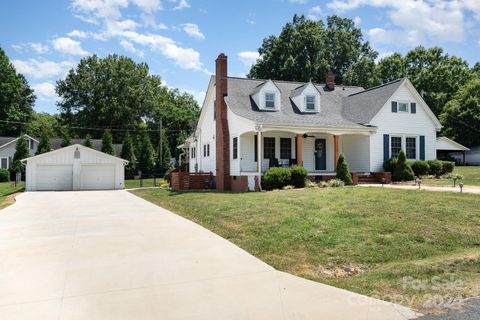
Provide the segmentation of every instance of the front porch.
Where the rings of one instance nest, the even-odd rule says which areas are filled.
[[[340,152],[344,155],[349,165],[351,172],[364,173],[370,173],[370,138],[368,133],[355,133],[319,131],[273,130],[266,130],[254,132],[247,132],[233,138],[232,149],[233,157],[231,171],[231,175],[257,175],[264,172],[272,167],[287,167],[293,165],[301,165],[307,169],[308,176],[316,180],[325,180],[336,176],[336,165]]]

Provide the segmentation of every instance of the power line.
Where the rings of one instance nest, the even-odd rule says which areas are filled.
[[[134,132],[153,132],[158,133],[158,130],[144,129],[125,129],[121,128],[99,127],[87,127],[69,126],[53,125],[49,127],[55,128],[66,129],[94,130],[101,131],[107,130],[114,131],[122,131],[127,132],[125,131]],[[26,122],[15,121],[5,120],[0,120],[0,122],[5,123],[15,124],[28,125],[32,123]],[[179,132],[184,131],[183,129],[168,129],[167,132]]]

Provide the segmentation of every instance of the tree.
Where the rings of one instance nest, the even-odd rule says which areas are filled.
[[[366,88],[374,87],[381,83],[377,73],[375,61],[366,57],[361,57],[358,62],[357,62],[349,68],[345,74],[344,80],[344,84],[348,85],[359,86]]]
[[[34,103],[36,98],[23,75],[17,73],[14,66],[9,60],[4,51],[0,47],[0,120],[9,121],[0,123],[0,136],[19,136],[25,128],[22,123],[26,123],[30,121],[32,117]]]
[[[473,146],[480,145],[480,75],[471,80],[455,94],[454,98],[446,104],[443,112],[440,116],[440,120],[444,126],[444,134],[458,142],[467,146]]]
[[[442,112],[444,106],[453,96],[472,76],[472,72],[469,68],[467,62],[457,57],[445,54],[441,48],[435,47],[427,49],[420,46],[408,52],[404,58],[399,54],[395,54],[389,57],[382,59],[378,65],[377,71],[382,82],[386,82],[403,77],[408,77],[415,87],[422,95],[425,101],[437,116]]]
[[[156,164],[156,168],[157,172],[161,175],[165,175],[171,168],[170,159],[171,161],[171,155],[169,143],[166,135],[165,130],[162,133],[162,142],[161,144],[162,148],[158,150],[157,155]]]
[[[344,157],[343,154],[340,154],[337,161],[336,178],[342,180],[345,184],[346,185],[350,185],[353,183],[352,180],[352,176],[349,169],[347,162]]]
[[[29,157],[30,156],[28,143],[23,134],[21,134],[21,135],[17,141],[16,148],[12,161],[12,163],[9,169],[11,179],[14,180],[15,178],[16,173],[19,172],[22,174],[22,179],[26,178],[25,177],[25,166],[20,162],[21,160]]]
[[[115,155],[115,149],[114,149],[112,136],[109,130],[105,130],[102,139],[102,146],[101,151],[108,154],[113,155]]]
[[[143,174],[147,174],[151,173],[155,165],[155,151],[152,145],[147,133],[146,132],[142,134],[140,149],[138,153],[138,167],[139,171]]]
[[[84,145],[84,146],[89,148],[93,148],[93,145],[91,139],[91,137],[88,133],[85,138]]]
[[[408,181],[413,180],[414,176],[414,173],[409,162],[406,161],[406,157],[405,152],[401,148],[398,158],[395,170],[394,170],[392,178],[396,181]]]
[[[53,149],[52,148],[50,140],[50,137],[47,130],[45,130],[41,133],[40,138],[40,140],[37,148],[36,155],[38,155],[44,153],[49,152]]]
[[[125,160],[128,160],[129,162],[125,167],[125,175],[126,177],[131,179],[137,172],[136,166],[137,168],[135,152],[133,142],[129,132],[127,130],[122,146],[121,154],[121,158]]]
[[[62,141],[61,142],[61,147],[65,147],[71,145],[71,138],[69,133],[67,129],[62,129],[64,130],[61,130]]]
[[[27,124],[26,129],[26,133],[33,137],[40,137],[43,131],[47,131],[49,136],[55,136],[57,133],[57,128],[59,125],[58,119],[58,115],[53,115],[46,113],[33,113],[31,121]]]
[[[254,78],[271,79],[309,82],[307,81],[324,82],[328,71],[332,70],[336,75],[336,82],[341,84],[347,71],[362,57],[373,61],[378,54],[370,48],[369,42],[364,42],[361,29],[357,28],[351,19],[334,16],[327,17],[327,26],[321,21],[308,20],[303,16],[294,15],[292,22],[285,25],[278,37],[273,35],[264,39],[262,44],[258,51],[261,57],[252,67],[248,76]],[[350,73],[356,72],[353,68]]]

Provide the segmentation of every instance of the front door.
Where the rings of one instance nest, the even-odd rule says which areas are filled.
[[[315,170],[326,170],[326,140],[324,139],[315,139]]]

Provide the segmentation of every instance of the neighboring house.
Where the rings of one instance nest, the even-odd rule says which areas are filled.
[[[308,171],[308,175],[320,179],[335,175],[336,161],[340,153],[344,154],[352,172],[369,174],[383,171],[383,162],[403,150],[409,160],[436,158],[436,134],[441,128],[441,124],[409,80],[404,78],[366,90],[360,87],[334,85],[334,74],[328,73],[326,84],[322,84],[227,77],[227,57],[221,53],[216,61],[216,75],[211,77],[196,130],[184,145],[188,148],[190,172],[212,172],[216,177],[216,189],[221,190],[255,190],[264,171],[273,166],[303,165]]]
[[[16,148],[16,144],[19,138],[20,137],[0,137],[0,168],[8,169],[10,167]],[[40,138],[35,138],[28,135],[24,135],[25,138],[28,139],[29,151],[30,156],[34,156],[37,151],[38,146]],[[53,151],[61,148],[62,139],[58,138],[51,138],[50,141]],[[102,144],[102,139],[91,139],[92,144],[94,149],[100,151]],[[119,155],[121,154],[122,144],[114,144],[115,154]],[[79,144],[83,145],[86,139],[71,139],[71,144]]]
[[[466,165],[475,166],[480,166],[480,146],[474,146],[461,154],[457,153],[459,152],[454,152],[449,155],[454,158],[455,158],[458,162]]]
[[[15,153],[17,141],[18,141],[19,137],[0,137],[0,168],[7,169],[9,168],[12,162],[13,157]],[[35,155],[38,146],[39,140],[28,135],[23,135],[27,141],[29,148],[29,155],[31,156]]]
[[[470,153],[470,149],[446,137],[438,137],[436,143],[437,159],[444,160],[454,160],[458,164],[464,165],[466,162],[466,153]],[[480,157],[478,161],[480,162]]]

